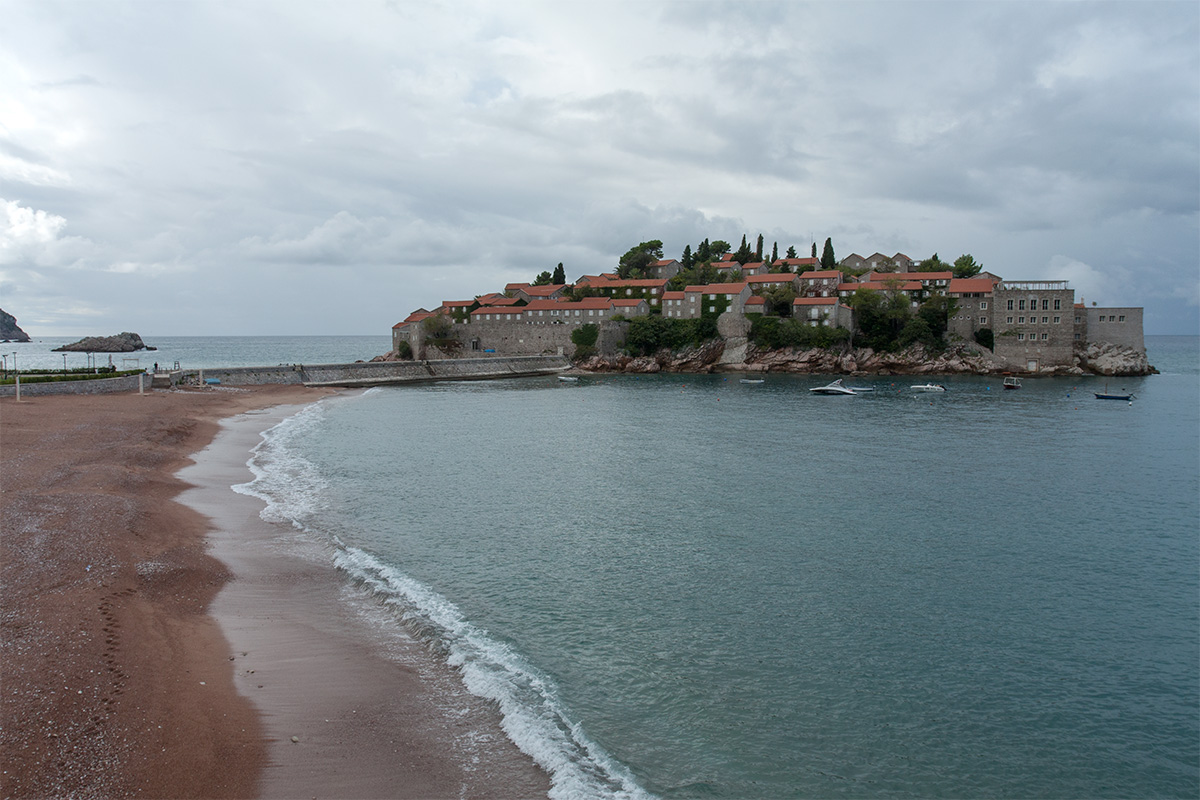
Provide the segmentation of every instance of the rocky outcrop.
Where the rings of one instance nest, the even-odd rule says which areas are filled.
[[[725,342],[717,338],[698,347],[691,347],[676,351],[663,350],[652,356],[635,357],[627,355],[594,355],[579,362],[576,366],[584,370],[594,372],[623,372],[644,374],[662,372],[706,373],[715,371],[725,349]]]
[[[30,341],[30,337],[16,324],[16,318],[0,309],[0,340],[7,342],[26,342]]]
[[[55,348],[52,352],[77,352],[108,353],[131,352],[142,350],[155,350],[156,348],[147,346],[138,334],[129,332],[123,332],[117,335],[105,337],[86,337],[80,341]]]
[[[1159,372],[1149,362],[1145,352],[1131,347],[1101,342],[1088,344],[1077,349],[1075,353],[1075,360],[1080,372],[1108,376],[1143,376]]]

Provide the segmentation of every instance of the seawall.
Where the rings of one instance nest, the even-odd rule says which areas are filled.
[[[482,358],[386,362],[359,362],[348,364],[295,364],[270,367],[246,367],[187,370],[172,374],[171,384],[194,384],[217,381],[222,385],[299,384],[309,386],[364,387],[450,380],[480,380],[553,374],[569,368],[570,361],[562,356],[499,356]]]
[[[70,394],[98,394],[139,391],[139,381],[144,381],[144,390],[151,389],[151,376],[142,373],[132,375],[84,380],[36,382],[32,383],[22,382],[20,389],[22,397]],[[0,385],[0,397],[14,397],[16,393],[16,384]]]

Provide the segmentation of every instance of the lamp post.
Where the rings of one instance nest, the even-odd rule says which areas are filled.
[[[65,352],[62,355],[64,364],[63,371],[65,375],[67,371],[66,361],[67,355]]]

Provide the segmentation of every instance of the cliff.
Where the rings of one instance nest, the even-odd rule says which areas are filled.
[[[667,372],[705,373],[716,372],[780,372],[804,374],[901,375],[997,374],[1017,370],[997,359],[988,349],[969,343],[951,344],[943,352],[931,352],[920,344],[895,353],[876,352],[868,348],[764,350],[753,345],[746,346],[744,361],[731,361],[721,359],[725,346],[723,340],[714,340],[701,347],[672,352],[664,350],[650,357],[596,356],[580,361],[577,366],[586,371],[644,373]],[[1118,376],[1152,375],[1156,371],[1148,362],[1144,353],[1115,345],[1099,344],[1076,352],[1073,365],[1041,370],[1042,375],[1077,375],[1092,374]]]
[[[55,348],[52,352],[80,352],[103,353],[132,352],[139,350],[155,350],[156,348],[147,346],[137,333],[123,332],[117,335],[105,337],[86,337],[80,341]]]
[[[30,341],[30,337],[16,324],[16,318],[0,309],[0,340],[6,341],[25,342]]]

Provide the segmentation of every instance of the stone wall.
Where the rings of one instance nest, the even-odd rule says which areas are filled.
[[[373,386],[444,380],[473,380],[555,373],[570,366],[566,358],[554,356],[514,357],[495,356],[486,358],[462,358],[420,361],[378,362],[360,362],[349,364],[289,365],[273,367],[243,367],[184,371],[182,382],[195,385],[203,381],[217,380],[222,385],[296,384],[334,386]]]
[[[1086,311],[1086,331],[1085,338],[1088,343],[1107,343],[1145,352],[1143,325],[1143,307],[1118,307],[1106,308],[1088,307]]]
[[[995,356],[1016,370],[1035,372],[1062,366],[1071,366],[1074,362],[1074,292],[1065,281],[1027,281],[1023,282],[1000,282],[994,288],[991,316],[995,318]]]
[[[131,392],[139,390],[139,380],[144,380],[144,389],[149,390],[151,386],[151,376],[139,373],[134,375],[110,378],[83,380],[30,383],[21,383],[21,397],[26,397],[69,394],[77,395]],[[0,397],[14,397],[16,393],[15,385],[0,385]]]

